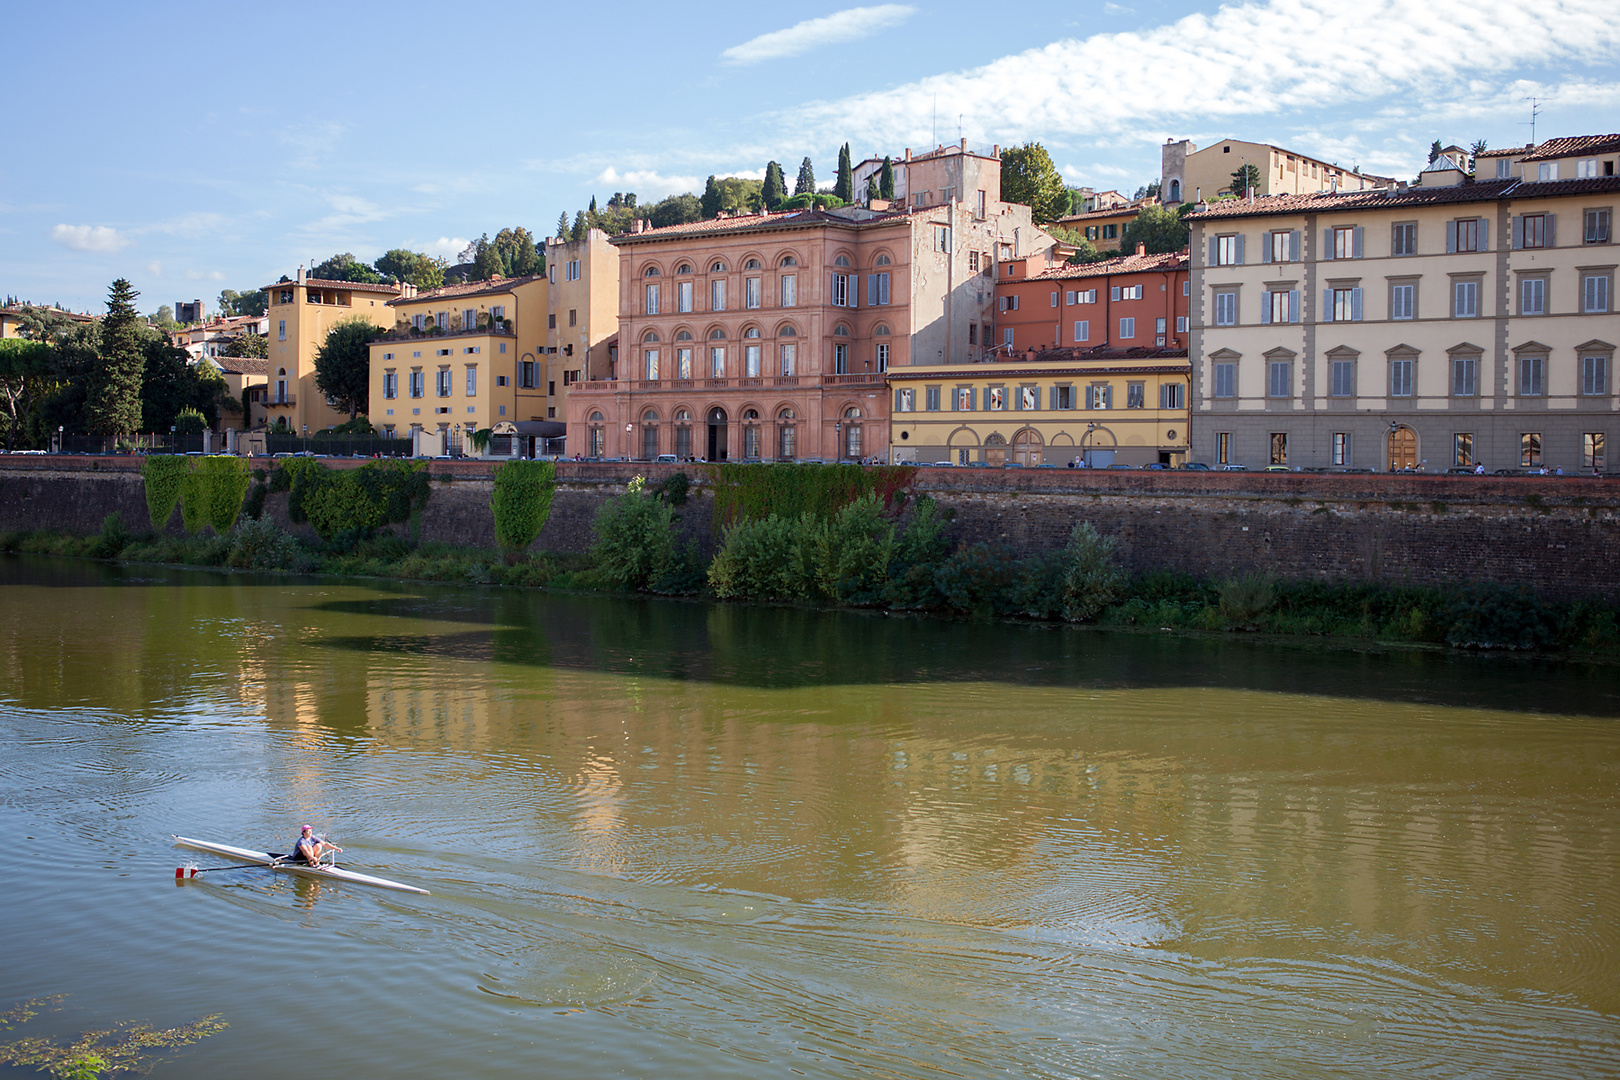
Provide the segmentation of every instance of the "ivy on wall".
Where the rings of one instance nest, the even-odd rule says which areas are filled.
[[[178,455],[149,455],[145,459],[141,468],[150,518],[154,528],[161,529],[166,525],[181,497],[183,481],[190,471],[190,462],[188,458]]]
[[[183,526],[188,533],[197,533],[207,524],[221,537],[231,530],[241,512],[251,480],[247,462],[232,455],[213,455],[197,459],[176,455],[151,455],[143,462],[142,471],[150,517],[155,527],[162,528],[172,515],[176,503],[180,504]]]
[[[713,521],[716,532],[740,521],[760,521],[773,514],[783,519],[796,520],[806,514],[823,523],[836,515],[842,508],[869,494],[875,496],[886,510],[899,510],[907,501],[918,470],[913,466],[888,466],[864,467],[851,464],[746,464],[726,463],[708,466],[709,479],[715,498]]]
[[[420,512],[432,491],[425,465],[393,461],[374,461],[352,470],[330,470],[310,458],[284,459],[270,478],[269,491],[289,490],[288,516],[295,523],[307,522],[324,541],[343,533],[366,533],[383,525],[407,522]]]
[[[242,510],[251,480],[250,470],[245,459],[228,455],[213,455],[199,459],[192,474],[199,481],[200,493],[204,505],[203,516],[216,534],[223,536],[233,528]]]
[[[492,504],[496,539],[501,548],[509,553],[522,552],[536,539],[548,520],[555,492],[555,463],[548,461],[511,460],[501,465],[494,471]]]

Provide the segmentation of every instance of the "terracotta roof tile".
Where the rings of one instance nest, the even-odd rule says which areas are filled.
[[[388,305],[404,304],[454,298],[465,298],[486,294],[502,293],[542,278],[541,273],[522,277],[506,278],[495,278],[446,286],[436,289],[418,292],[415,296],[401,296],[388,301]]]
[[[209,358],[225,372],[241,374],[268,374],[269,361],[265,359],[228,357],[223,355]]]
[[[1410,206],[1487,201],[1499,198],[1520,182],[1511,178],[1449,187],[1390,189],[1350,192],[1270,195],[1256,197],[1252,203],[1244,199],[1232,199],[1208,204],[1208,209],[1192,211],[1186,220],[1200,220],[1293,214],[1398,206]]]
[[[1542,143],[1530,154],[1522,159],[1528,163],[1584,154],[1598,154],[1620,151],[1620,133],[1555,138]]]
[[[1140,272],[1185,270],[1189,265],[1189,257],[1184,252],[1162,254],[1128,255],[1095,263],[1072,265],[1066,264],[1050,268],[1026,279],[1012,279],[1011,283],[1016,284],[1019,280],[1040,281],[1068,280]]]
[[[307,278],[304,282],[290,281],[278,281],[262,287],[267,290],[298,284],[323,288],[344,289],[352,291],[398,293],[398,286],[390,285]]]
[[[904,210],[877,214],[865,220],[855,220],[820,210],[801,209],[778,213],[755,214],[726,218],[711,219],[648,230],[641,233],[629,233],[611,238],[610,242],[617,245],[709,235],[718,235],[758,229],[797,228],[824,225],[858,226],[879,222],[902,220],[908,216]]]

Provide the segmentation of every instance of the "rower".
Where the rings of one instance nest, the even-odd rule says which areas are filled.
[[[312,826],[302,825],[300,837],[294,847],[292,859],[312,865],[318,865],[323,854],[327,852],[342,852],[340,847],[328,844],[312,835]]]

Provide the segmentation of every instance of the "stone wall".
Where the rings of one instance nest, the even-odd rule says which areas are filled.
[[[1482,582],[1522,585],[1561,598],[1593,597],[1620,604],[1620,481],[1589,478],[1512,478],[1369,474],[1270,474],[924,468],[917,473],[916,490],[939,500],[957,540],[1003,542],[1023,553],[1060,548],[1076,521],[1087,520],[1120,542],[1119,557],[1134,572],[1165,566],[1208,578],[1259,571],[1282,577],[1430,585]],[[137,532],[148,525],[138,458],[0,456],[0,530],[50,528],[90,534],[114,510]],[[683,466],[562,462],[552,513],[538,546],[553,551],[584,551],[592,541],[591,523],[600,507],[637,474],[655,483]],[[492,546],[491,464],[476,461],[432,462],[435,483],[422,523],[424,540]],[[699,485],[681,511],[682,537],[712,551],[711,498]],[[285,495],[272,497],[267,509],[285,525]],[[332,458],[332,468],[361,464]],[[167,528],[179,532],[178,512]],[[684,466],[695,477],[703,466]]]

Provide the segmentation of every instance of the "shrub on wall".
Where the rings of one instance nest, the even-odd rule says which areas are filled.
[[[192,473],[197,480],[203,502],[203,518],[217,534],[222,536],[230,532],[242,510],[251,479],[250,471],[244,459],[228,455],[214,455],[200,459]]]
[[[812,598],[817,590],[814,559],[806,538],[816,532],[817,524],[812,515],[791,519],[774,514],[759,520],[740,520],[726,529],[722,548],[710,567],[708,580],[718,596],[725,598],[773,600],[804,600]]]
[[[593,524],[598,539],[591,552],[598,576],[606,582],[636,589],[647,589],[669,569],[674,558],[673,511],[666,502],[642,490],[642,484],[633,481],[627,493],[605,504]]]
[[[161,529],[166,525],[181,497],[183,481],[190,471],[190,462],[188,458],[178,455],[149,455],[145,459],[141,468],[150,518],[154,528]]]
[[[503,550],[514,554],[527,548],[541,532],[548,520],[555,491],[555,463],[548,461],[512,460],[495,469],[492,503],[496,540]]]
[[[1115,539],[1101,536],[1089,522],[1079,522],[1074,528],[1061,560],[1061,615],[1068,621],[1094,621],[1103,610],[1123,597],[1129,578],[1114,560]]]
[[[709,466],[709,479],[715,498],[713,519],[717,531],[743,520],[758,521],[774,514],[786,520],[795,520],[807,512],[820,521],[829,520],[843,507],[865,495],[875,495],[886,510],[897,510],[905,504],[917,472],[915,466],[888,466],[864,467],[846,463],[810,465],[780,463],[771,465],[726,463]]]
[[[363,535],[385,524],[408,522],[425,504],[432,490],[424,465],[405,462],[374,461],[352,470],[329,470],[311,458],[286,459],[271,476],[269,491],[289,490],[288,514],[291,521],[310,524],[320,538],[328,541],[341,534]]]

